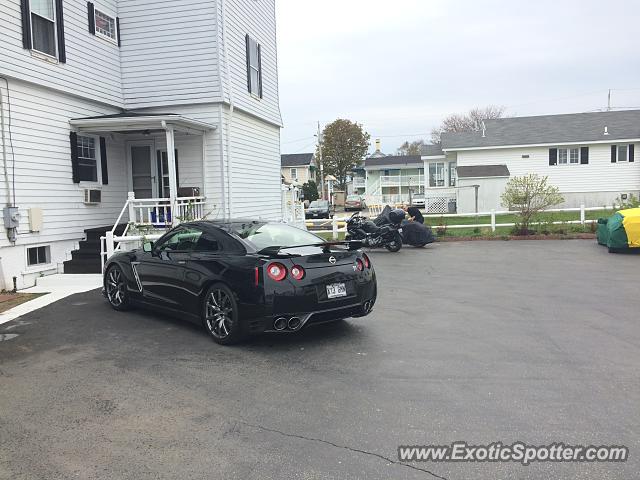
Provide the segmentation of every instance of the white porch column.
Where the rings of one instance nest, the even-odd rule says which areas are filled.
[[[166,135],[167,157],[168,163],[169,183],[171,214],[172,224],[177,224],[177,216],[181,213],[177,211],[176,197],[177,199],[177,186],[175,158],[175,152],[174,129],[170,126],[165,126]]]

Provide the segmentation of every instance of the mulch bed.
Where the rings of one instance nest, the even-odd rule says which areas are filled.
[[[537,235],[520,236],[516,235],[483,236],[455,237],[437,237],[437,242],[469,241],[492,241],[499,240],[497,241],[520,240],[573,240],[577,239],[592,240],[596,239],[596,233],[576,233],[574,234],[559,234]]]
[[[38,297],[45,294],[43,293],[24,293],[2,292],[0,295],[0,312],[6,311],[18,305]]]

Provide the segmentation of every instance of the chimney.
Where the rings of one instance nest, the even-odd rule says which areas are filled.
[[[376,150],[378,152],[382,151],[381,150],[381,141],[379,138],[375,140]]]

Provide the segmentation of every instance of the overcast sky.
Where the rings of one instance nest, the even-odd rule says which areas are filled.
[[[430,130],[447,114],[489,104],[504,105],[511,116],[588,111],[606,108],[608,88],[612,88],[612,107],[640,107],[640,2],[634,0],[524,1],[450,0],[276,0],[278,13],[278,42],[280,102],[284,125],[281,150],[284,154],[313,151],[316,122],[327,123],[337,118],[346,118],[362,123],[373,139],[381,138],[384,152],[392,154],[404,140],[428,139]]]

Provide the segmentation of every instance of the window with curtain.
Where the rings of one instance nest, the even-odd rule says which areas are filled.
[[[31,18],[32,40],[33,49],[39,52],[52,56],[56,56],[56,33],[54,0],[31,0],[30,4]]]

